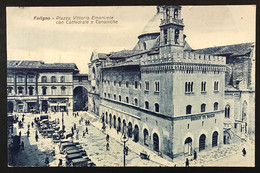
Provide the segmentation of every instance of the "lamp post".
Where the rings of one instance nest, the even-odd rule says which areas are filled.
[[[129,139],[127,135],[126,134],[126,126],[122,127],[124,128],[124,132],[121,137],[121,140],[124,144],[123,152],[124,156],[124,168],[125,166],[125,162],[126,148],[125,143],[126,145],[126,143]]]

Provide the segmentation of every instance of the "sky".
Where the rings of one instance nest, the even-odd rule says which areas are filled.
[[[93,51],[104,53],[108,53],[114,51],[119,51],[124,49],[129,50],[133,49],[138,40],[138,37],[147,23],[156,13],[156,6],[111,6],[107,7],[12,7],[7,7],[7,60],[41,60],[47,63],[59,62],[66,63],[75,63],[79,69],[81,73],[88,73],[88,64]],[[186,39],[190,46],[194,49],[226,45],[249,42],[255,42],[256,6],[250,5],[238,5],[234,6],[182,6],[182,17],[184,21],[184,33],[187,37]],[[73,16],[89,17],[89,23],[92,16],[100,17],[102,16],[111,17],[105,21],[113,20],[118,22],[111,24],[98,24],[94,22],[93,24],[57,24],[57,22],[66,22],[65,18],[70,16],[71,20]],[[41,19],[46,18],[46,20]]]

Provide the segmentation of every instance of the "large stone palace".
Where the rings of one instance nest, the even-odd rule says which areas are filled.
[[[14,112],[47,111],[86,110],[99,117],[101,122],[119,132],[126,133],[130,139],[144,146],[170,160],[178,156],[191,154],[194,150],[198,152],[234,142],[246,140],[250,137],[254,137],[255,129],[255,43],[245,43],[200,49],[195,50],[190,47],[185,38],[184,29],[184,22],[181,16],[181,6],[157,6],[157,12],[144,28],[142,33],[138,37],[138,41],[132,50],[124,50],[116,52],[104,53],[93,52],[90,58],[89,74],[80,74],[75,64],[65,63],[46,64],[40,61],[8,61],[7,91],[8,95],[8,112]]]
[[[254,90],[254,43],[246,43],[195,50],[190,47],[183,32],[184,26],[180,6],[158,6],[156,14],[147,24],[142,33],[138,36],[139,40],[133,50],[124,50],[116,52],[104,53],[92,52],[89,67],[89,79],[88,104],[89,110],[100,117],[100,121],[122,132],[126,132],[131,139],[152,150],[171,159],[180,155],[188,155],[195,151],[208,150],[212,148],[238,140],[246,140],[247,134],[254,134],[254,107],[255,103]]]

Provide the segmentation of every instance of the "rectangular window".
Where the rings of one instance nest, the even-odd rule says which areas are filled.
[[[46,87],[43,87],[42,90],[43,95],[46,95],[47,91],[46,93],[47,89]]]
[[[24,77],[22,76],[18,76],[17,81],[20,82],[24,82]]]
[[[135,81],[135,89],[138,89],[138,83],[139,82]]]
[[[8,76],[7,78],[7,82],[13,82],[13,76]]]
[[[65,82],[65,76],[61,76],[60,81],[61,82]],[[80,77],[79,79],[81,79]]]
[[[145,81],[145,90],[148,91],[149,91],[149,81]]]
[[[214,83],[214,91],[219,91],[218,85],[219,83],[220,82],[216,81]]]
[[[33,75],[29,75],[28,78],[28,82],[34,82],[34,76]]]
[[[193,82],[185,82],[185,93],[193,93]]]
[[[158,92],[159,92],[159,81],[155,81],[155,91]]]
[[[56,87],[52,87],[51,90],[51,95],[56,95]]]
[[[23,94],[23,89],[25,88],[21,87],[18,87],[18,94],[21,95]]]
[[[66,95],[66,88],[64,87],[61,88],[61,93],[62,95]]]

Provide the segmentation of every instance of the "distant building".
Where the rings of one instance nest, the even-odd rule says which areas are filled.
[[[138,42],[133,50],[124,50],[107,54],[94,52],[91,57],[91,62],[89,65],[89,73],[91,84],[91,89],[88,100],[91,111],[100,116],[100,121],[112,127],[121,132],[126,133],[134,141],[139,143],[144,146],[169,159],[182,155],[190,155],[194,150],[200,151],[221,145],[223,142],[223,129],[226,60],[225,56],[217,56],[210,54],[199,54],[194,52],[186,41],[183,32],[184,25],[181,16],[181,6],[158,6],[156,15],[151,19],[140,36]]]
[[[73,74],[78,73],[78,67],[73,63],[53,63],[49,64],[41,61],[29,61],[11,60],[7,60],[7,92],[8,112],[12,113],[13,112],[28,112],[67,111],[73,111]]]

